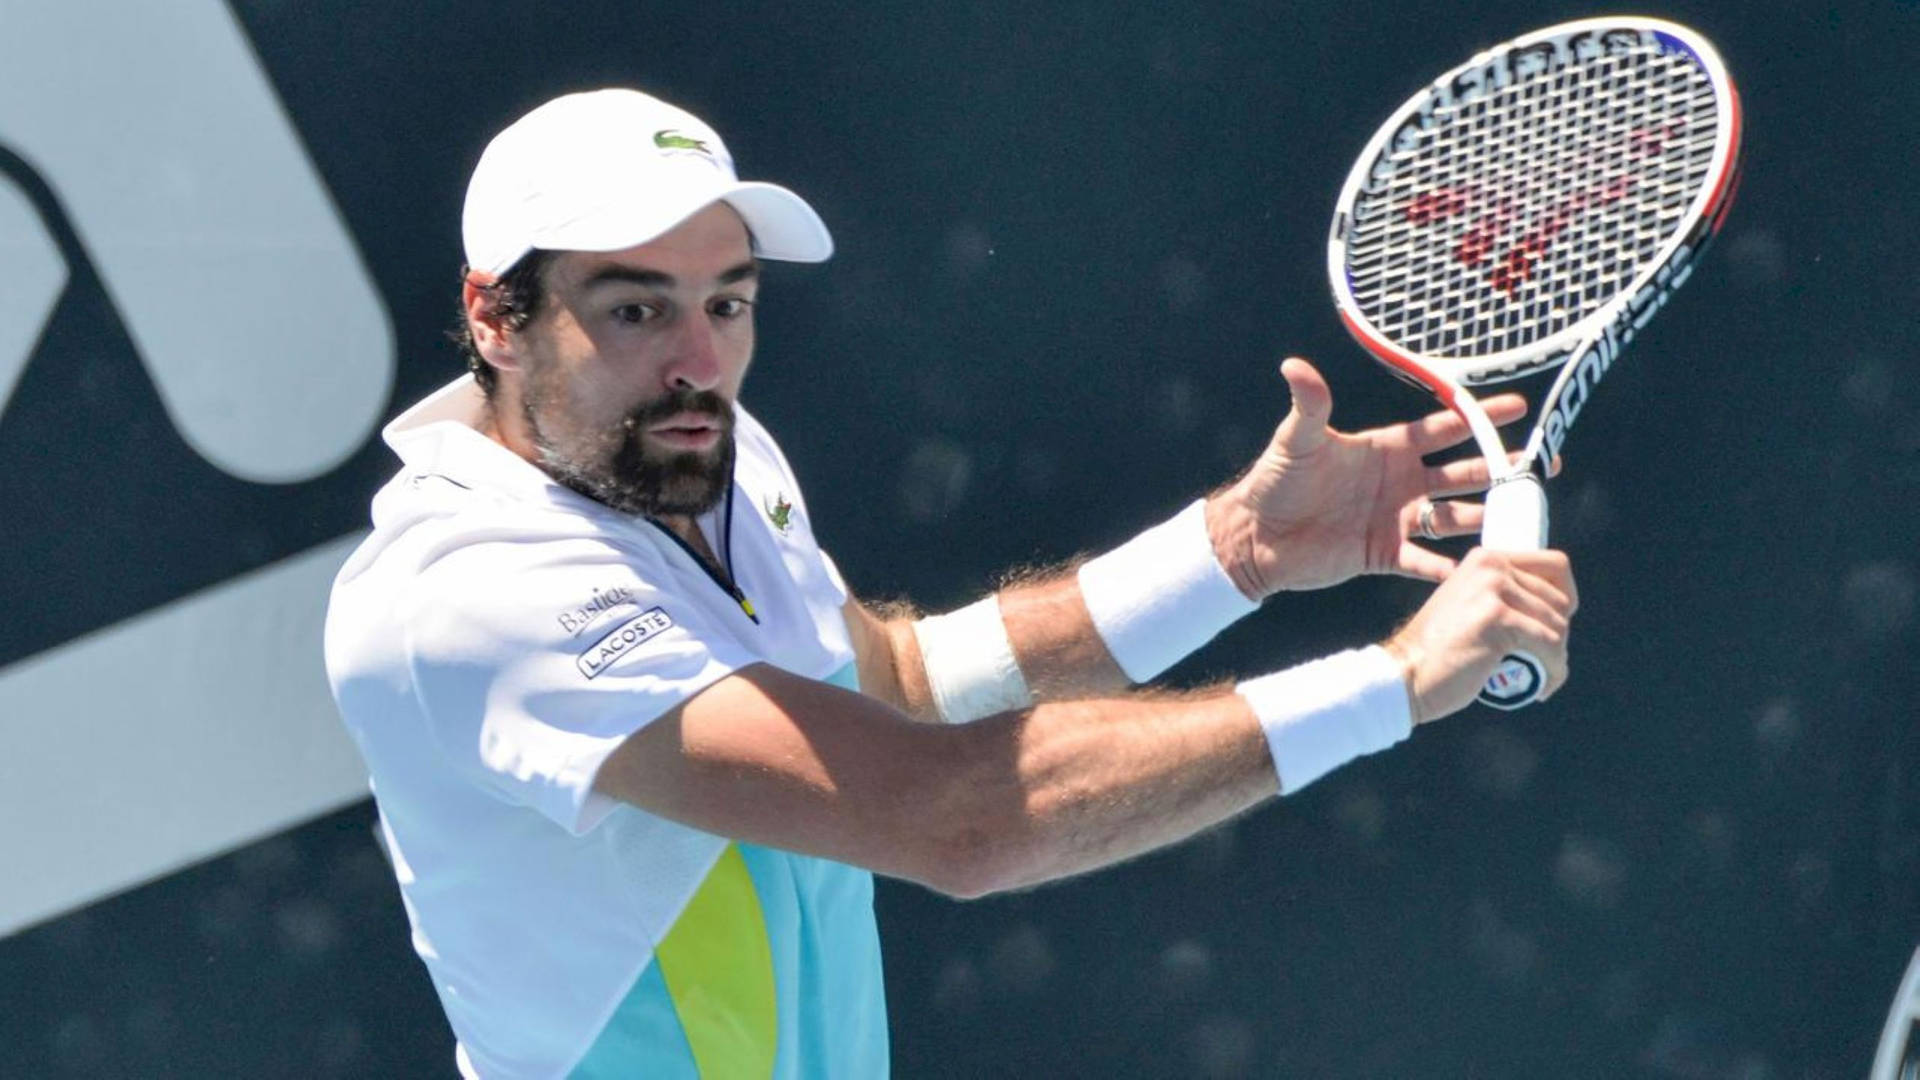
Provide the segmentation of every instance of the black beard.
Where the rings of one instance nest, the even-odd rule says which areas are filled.
[[[591,455],[606,464],[593,464],[565,454],[548,440],[534,416],[537,403],[531,394],[525,402],[526,419],[544,469],[557,483],[624,513],[653,517],[698,515],[715,507],[730,485],[735,457],[734,416],[730,404],[715,392],[682,390],[633,410],[601,441],[614,444],[610,455]],[[719,424],[720,437],[713,452],[648,453],[643,434],[654,423],[686,412],[710,417]]]

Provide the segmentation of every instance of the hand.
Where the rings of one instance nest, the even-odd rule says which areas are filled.
[[[1417,421],[1350,434],[1331,429],[1332,395],[1323,377],[1306,360],[1286,359],[1279,370],[1292,394],[1292,407],[1265,450],[1244,476],[1208,501],[1207,522],[1223,567],[1248,598],[1259,599],[1277,591],[1328,587],[1362,573],[1390,572],[1432,580],[1442,580],[1455,566],[1454,560],[1412,542],[1425,501],[1484,490],[1489,480],[1486,462],[1478,457],[1437,466],[1424,465],[1421,458],[1469,439],[1467,424],[1452,412],[1437,412]],[[1431,522],[1436,533],[1449,537],[1478,532],[1483,514],[1479,504],[1436,500]],[[1496,426],[1524,416],[1525,399],[1509,393],[1481,402]]]
[[[1416,724],[1447,716],[1471,702],[1504,655],[1523,649],[1540,659],[1548,671],[1542,699],[1552,695],[1568,678],[1567,645],[1571,618],[1579,603],[1567,556],[1558,551],[1498,552],[1476,547],[1433,593],[1419,611],[1382,646],[1405,665],[1413,718]]]

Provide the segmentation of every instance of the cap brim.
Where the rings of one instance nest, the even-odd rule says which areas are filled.
[[[781,186],[762,182],[733,182],[699,194],[696,199],[676,206],[657,201],[642,201],[604,209],[565,223],[536,238],[533,247],[550,250],[617,251],[651,242],[669,232],[708,206],[724,200],[738,213],[752,235],[754,255],[768,260],[821,263],[833,255],[833,241],[824,223],[802,198]]]
[[[753,235],[755,253],[765,259],[798,262],[823,262],[835,252],[832,238],[824,223],[808,203],[789,189],[770,183],[750,181],[737,183],[723,198],[739,213]]]

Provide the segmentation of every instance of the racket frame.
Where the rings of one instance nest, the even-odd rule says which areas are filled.
[[[1696,31],[1668,21],[1641,17],[1603,17],[1572,21],[1537,30],[1480,53],[1436,79],[1402,104],[1368,141],[1342,187],[1327,245],[1328,272],[1340,318],[1357,342],[1396,375],[1428,391],[1466,422],[1497,483],[1525,472],[1559,452],[1570,426],[1613,361],[1690,274],[1696,259],[1723,222],[1737,188],[1742,115],[1738,94],[1716,49]],[[1605,33],[1622,30],[1657,36],[1698,59],[1716,90],[1715,155],[1707,178],[1685,212],[1690,225],[1667,239],[1639,273],[1612,299],[1578,322],[1526,346],[1480,357],[1442,357],[1419,354],[1396,345],[1364,313],[1353,293],[1345,265],[1354,204],[1365,190],[1386,147],[1433,109],[1470,100],[1512,79],[1515,56],[1547,44],[1576,53],[1589,41],[1601,49]],[[1542,401],[1541,414],[1517,462],[1509,462],[1502,440],[1467,388],[1500,382],[1557,367],[1561,372]]]
[[[1742,115],[1738,93],[1716,49],[1698,32],[1666,20],[1626,16],[1578,20],[1540,29],[1476,54],[1410,97],[1377,130],[1362,151],[1341,190],[1328,240],[1327,264],[1338,313],[1353,338],[1397,376],[1428,391],[1466,423],[1491,475],[1481,543],[1497,550],[1537,550],[1547,545],[1548,522],[1543,465],[1559,453],[1570,427],[1613,362],[1691,273],[1695,262],[1722,224],[1738,186]],[[1374,173],[1388,146],[1419,125],[1434,109],[1463,103],[1513,81],[1515,57],[1546,45],[1578,57],[1582,48],[1606,49],[1608,33],[1627,30],[1689,53],[1702,65],[1715,91],[1715,150],[1708,174],[1681,219],[1689,224],[1665,240],[1630,283],[1585,318],[1526,346],[1477,357],[1433,357],[1399,347],[1366,316],[1351,287],[1345,263],[1355,204],[1372,182],[1389,178],[1392,172]],[[1510,459],[1503,440],[1469,387],[1492,384],[1558,367],[1558,374],[1541,403],[1540,415],[1517,458]],[[1522,651],[1506,656],[1479,695],[1480,702],[1503,710],[1534,703],[1545,688],[1546,670],[1538,658]]]

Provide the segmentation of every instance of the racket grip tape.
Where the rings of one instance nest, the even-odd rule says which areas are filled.
[[[1481,545],[1493,550],[1510,551],[1541,550],[1547,545],[1548,511],[1543,484],[1535,474],[1528,472],[1495,482],[1486,495]],[[1522,650],[1504,656],[1477,696],[1480,703],[1502,710],[1515,710],[1538,701],[1546,685],[1547,671],[1540,659]]]

